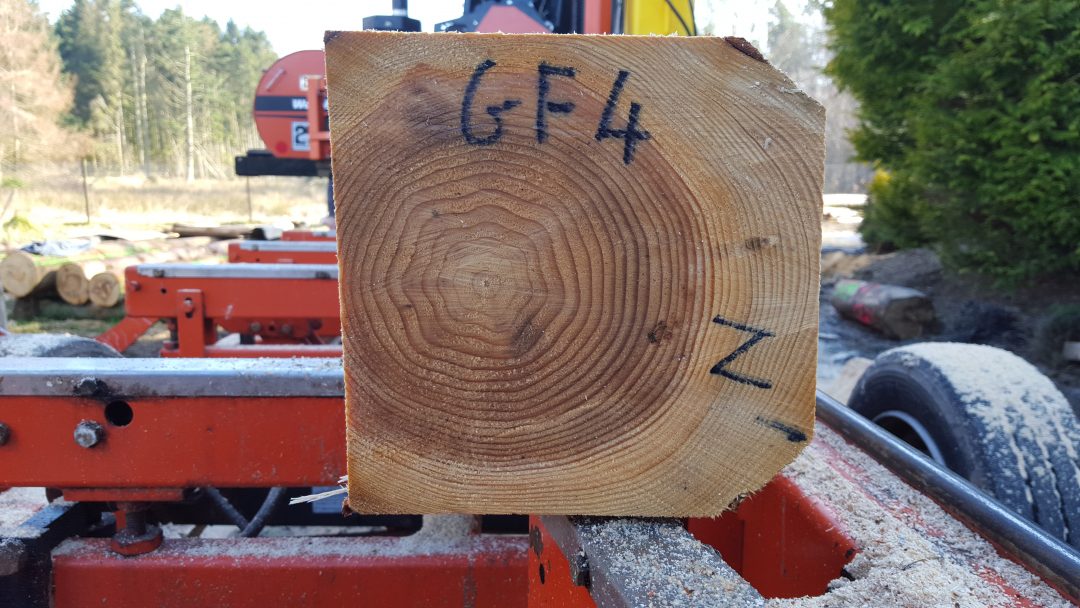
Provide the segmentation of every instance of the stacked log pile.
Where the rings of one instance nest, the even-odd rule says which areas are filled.
[[[123,298],[123,271],[128,266],[143,263],[178,262],[216,262],[221,260],[227,245],[207,237],[189,237],[185,238],[166,238],[141,241],[102,241],[85,251],[69,256],[34,255],[23,251],[10,251],[0,263],[0,279],[5,291],[20,299],[58,298],[71,305],[78,306],[89,304],[104,308],[117,306]]]

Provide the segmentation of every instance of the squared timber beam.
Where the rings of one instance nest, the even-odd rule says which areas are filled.
[[[346,382],[350,505],[359,513],[443,512],[683,516],[716,515],[738,497],[761,487],[807,444],[813,429],[824,111],[742,40],[715,38],[330,32],[326,40]]]

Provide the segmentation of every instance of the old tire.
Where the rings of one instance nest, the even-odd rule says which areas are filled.
[[[1080,424],[1067,401],[1050,380],[1024,360],[1004,350],[982,345],[947,343],[922,343],[889,350],[879,356],[858,382],[849,403],[854,410],[892,432],[1002,502],[1007,507],[1075,547],[1080,548]]]

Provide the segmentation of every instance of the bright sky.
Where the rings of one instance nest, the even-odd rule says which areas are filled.
[[[242,27],[247,26],[266,32],[276,52],[283,55],[300,50],[321,48],[323,31],[360,29],[363,17],[378,14],[390,14],[391,0],[334,1],[330,0],[266,0],[253,1],[223,0],[186,0],[182,3],[172,0],[136,0],[144,13],[155,18],[166,9],[182,4],[185,13],[196,18],[209,16],[223,25],[231,18]],[[738,35],[760,42],[764,39],[768,8],[773,3],[768,0],[704,0],[698,2],[698,24],[700,29],[711,21],[718,35]],[[434,24],[461,16],[464,3],[459,0],[409,0],[409,16],[421,21],[423,31],[433,31]],[[72,4],[72,0],[37,0],[52,22]]]

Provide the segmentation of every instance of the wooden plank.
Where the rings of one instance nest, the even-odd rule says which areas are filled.
[[[760,487],[805,446],[813,429],[824,111],[742,41],[714,38],[518,35],[465,35],[347,32],[327,34],[326,46],[332,133],[348,416],[349,503],[356,512],[403,513],[461,512],[638,515],[715,515],[739,496]]]
[[[194,226],[178,223],[174,223],[169,230],[182,238],[193,237],[209,237],[223,239],[246,238],[258,227],[253,225],[202,226]]]

